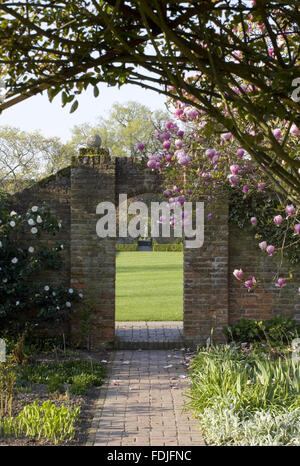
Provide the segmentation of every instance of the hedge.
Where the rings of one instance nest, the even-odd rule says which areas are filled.
[[[170,244],[162,244],[154,243],[153,246],[153,251],[168,251],[170,252],[183,251],[183,244],[174,244],[176,243]]]
[[[136,251],[138,246],[137,243],[132,243],[134,244],[116,244],[116,250],[119,251]]]

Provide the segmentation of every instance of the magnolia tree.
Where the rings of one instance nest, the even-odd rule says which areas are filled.
[[[0,329],[15,332],[22,331],[26,325],[36,325],[41,323],[56,324],[68,318],[73,311],[74,303],[84,296],[75,289],[51,285],[46,279],[36,282],[37,275],[46,270],[56,270],[60,268],[62,263],[61,253],[64,245],[58,243],[53,246],[43,245],[42,237],[46,235],[55,235],[61,227],[61,222],[50,213],[49,206],[32,206],[25,214],[20,214],[10,209],[7,196],[0,196]]]
[[[207,129],[218,124],[222,132],[230,132],[241,148],[245,149],[277,190],[290,199],[291,203],[299,206],[300,174],[300,159],[293,138],[300,124],[299,8],[298,2],[287,0],[205,0],[198,2],[149,0],[145,1],[85,0],[34,1],[20,0],[16,2],[4,1],[0,2],[0,73],[6,84],[6,97],[0,106],[0,111],[46,90],[51,100],[60,93],[63,105],[71,104],[71,112],[78,107],[77,95],[89,86],[93,86],[95,96],[99,95],[98,82],[105,82],[111,85],[135,84],[170,96],[175,92],[182,103],[191,104],[207,116]]]
[[[209,205],[214,202],[223,190],[230,196],[233,207],[233,219],[245,226],[249,223],[256,232],[257,246],[268,256],[278,255],[279,259],[278,270],[273,272],[277,287],[281,288],[286,285],[286,280],[292,278],[292,274],[288,277],[279,276],[284,256],[295,264],[299,262],[300,256],[300,211],[289,199],[274,190],[274,186],[264,170],[259,167],[245,148],[240,146],[231,133],[225,131],[223,127],[190,104],[185,104],[173,98],[174,117],[177,121],[167,121],[164,130],[157,128],[154,136],[161,142],[161,149],[156,153],[149,152],[146,145],[141,142],[136,147],[148,157],[147,166],[154,170],[162,171],[169,185],[163,194],[169,199],[169,206],[172,213],[170,224],[174,227],[178,221],[184,225],[187,220],[175,216],[174,209],[176,205],[182,206],[185,201],[199,198],[199,195],[206,193]],[[250,291],[256,287],[259,281],[256,276],[244,281],[243,269],[235,269],[232,274]],[[294,150],[298,143],[299,131],[294,126],[289,137],[289,146]],[[274,136],[279,142],[284,137],[280,128],[275,128]],[[172,185],[183,173],[186,181],[183,185]],[[257,193],[260,197],[256,206],[251,202],[247,204],[247,198],[257,197]],[[207,222],[213,218],[213,213],[208,211]],[[165,218],[161,217],[160,222],[166,222]]]

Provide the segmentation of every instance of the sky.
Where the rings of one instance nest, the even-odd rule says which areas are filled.
[[[147,106],[152,110],[165,109],[164,105],[166,97],[152,91],[143,89],[137,86],[127,84],[118,89],[118,87],[108,87],[105,83],[98,85],[100,93],[96,99],[93,95],[93,87],[84,91],[78,96],[79,106],[77,110],[71,114],[69,113],[71,105],[64,107],[61,106],[61,99],[60,95],[56,96],[50,104],[46,92],[41,95],[34,96],[3,111],[0,115],[0,126],[7,125],[17,127],[24,131],[31,131],[40,130],[45,137],[59,136],[64,143],[71,138],[71,128],[75,125],[87,122],[94,123],[98,116],[106,117],[114,102],[123,103],[134,100]]]

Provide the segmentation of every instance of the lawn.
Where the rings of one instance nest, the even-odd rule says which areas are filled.
[[[183,317],[183,252],[140,252],[118,252],[116,259],[117,274],[116,275],[116,321],[180,321]]]

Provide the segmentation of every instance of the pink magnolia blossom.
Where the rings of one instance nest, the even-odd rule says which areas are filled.
[[[275,247],[272,245],[268,245],[270,246],[267,246],[266,250],[269,255],[272,256],[275,250]]]
[[[294,228],[296,232],[296,233],[300,235],[300,224],[296,224],[295,223]]]
[[[184,136],[184,131],[183,130],[179,130],[177,133],[177,135],[180,139],[181,138]]]
[[[178,159],[178,163],[183,166],[188,166],[191,160],[190,157],[186,156],[185,156],[183,157],[182,157]]]
[[[245,150],[240,148],[240,149],[237,150],[237,156],[238,158],[242,158],[245,153]]]
[[[181,149],[183,145],[183,143],[181,139],[176,139],[175,141],[175,145],[177,149]]]
[[[163,194],[164,196],[168,197],[172,195],[172,191],[169,189],[168,189],[164,191]]]
[[[286,213],[288,216],[293,215],[295,211],[295,207],[291,204],[292,205],[287,205],[285,209]]]
[[[235,164],[230,166],[230,170],[233,175],[237,175],[239,171],[240,167],[239,165]]]
[[[156,168],[156,161],[154,159],[150,159],[147,163],[147,167],[150,168]]]
[[[212,220],[214,216],[212,215],[214,214],[210,213],[207,215],[208,220]]]
[[[273,220],[277,227],[279,227],[281,224],[283,220],[282,216],[280,215],[276,216],[275,216]]]
[[[286,280],[283,278],[279,278],[276,285],[277,286],[281,288],[285,286],[286,284]]]
[[[273,134],[276,139],[280,139],[281,135],[281,129],[278,128],[273,130]]]
[[[244,194],[245,193],[246,195],[247,191],[248,193],[249,187],[248,185],[244,185],[242,190]]]
[[[291,129],[290,131],[292,135],[298,135],[300,132],[299,128],[294,124],[292,124]]]
[[[244,282],[245,287],[249,290],[253,287],[253,283],[252,279],[250,280],[248,280]]]
[[[263,250],[267,248],[267,242],[265,241],[261,242],[259,244],[260,249]]]
[[[251,217],[251,219],[250,220],[252,225],[256,225],[257,223],[257,218],[255,217]]]
[[[145,145],[143,143],[139,142],[136,146],[139,151],[143,151],[145,149]]]
[[[165,160],[168,162],[170,162],[172,160],[173,154],[169,153],[168,152],[165,156]]]
[[[222,136],[221,136],[223,140],[228,141],[232,138],[232,134],[233,133],[230,132],[222,134]]]
[[[233,275],[234,275],[236,279],[241,280],[243,276],[243,270],[241,269],[235,269],[233,273]]]
[[[171,144],[169,140],[165,140],[163,144],[163,148],[167,150],[169,150],[171,146]]]
[[[234,175],[228,175],[229,182],[230,182],[232,186],[236,186],[239,180],[238,176]]]
[[[264,184],[266,183],[259,183],[258,186],[258,191],[261,192],[263,191],[266,185]]]
[[[216,154],[216,150],[214,149],[208,149],[205,151],[205,155],[209,158],[212,159]]]

